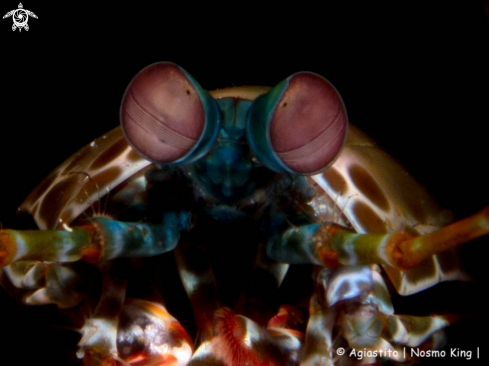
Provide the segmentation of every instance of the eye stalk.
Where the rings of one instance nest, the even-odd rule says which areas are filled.
[[[139,72],[133,79],[126,90],[121,107],[121,123],[122,129],[129,144],[143,157],[155,163],[164,164],[172,163],[176,164],[193,162],[208,152],[217,137],[220,127],[219,109],[215,100],[184,70],[175,64],[163,62],[151,65]]]
[[[307,175],[321,172],[334,162],[345,142],[348,126],[346,111],[340,96],[334,87],[325,79],[318,75],[312,73],[302,72],[293,75],[280,83],[266,94],[257,98],[251,107],[247,119],[247,135],[249,143],[259,160],[271,169],[280,173],[288,172]]]

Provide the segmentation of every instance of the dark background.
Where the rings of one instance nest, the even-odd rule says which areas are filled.
[[[236,85],[274,85],[292,73],[303,70],[313,71],[327,77],[342,94],[351,121],[373,137],[407,168],[445,207],[452,209],[456,218],[467,216],[489,204],[487,169],[489,77],[487,52],[489,44],[489,5],[481,1],[457,1],[450,4],[422,5],[411,1],[379,6],[364,1],[362,5],[310,7],[300,4],[290,7],[283,2],[266,11],[261,7],[241,3],[220,7],[184,5],[182,9],[165,2],[160,8],[146,2],[118,6],[77,4],[47,5],[36,2],[23,2],[24,8],[33,11],[40,19],[29,18],[29,32],[11,31],[12,18],[0,20],[0,93],[0,224],[5,228],[16,226],[16,208],[32,189],[56,166],[94,138],[117,126],[120,101],[128,82],[142,68],[156,61],[172,61],[187,69],[206,90]],[[449,346],[475,350],[478,345],[483,356],[489,350],[484,341],[487,331],[484,315],[487,307],[482,298],[482,291],[487,291],[487,257],[481,254],[486,239],[465,246],[461,256],[476,281],[472,284],[450,284],[399,302],[405,312],[425,306],[434,310],[476,315],[449,329]],[[0,296],[0,365],[9,360],[22,366],[46,359],[52,365],[63,364],[64,341],[77,343],[76,334],[48,326],[51,310],[22,308],[2,292]],[[427,364],[448,361],[452,364],[474,364],[478,361],[450,360],[422,360]],[[2,2],[2,15],[17,7],[17,2]]]

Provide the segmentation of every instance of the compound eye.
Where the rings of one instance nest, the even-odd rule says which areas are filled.
[[[334,87],[325,79],[318,75],[304,72],[293,75],[276,86],[266,94],[257,98],[251,107],[247,122],[247,132],[249,142],[258,159],[273,170],[281,173],[288,172],[308,175],[318,173],[334,162],[345,142],[348,125],[346,111],[340,96]]]
[[[208,151],[217,137],[219,131],[220,119],[217,104],[213,98],[183,69],[173,63],[158,63],[149,66],[138,73],[133,79],[126,90],[121,107],[121,126],[128,142],[140,155],[155,163],[188,163],[196,160]]]

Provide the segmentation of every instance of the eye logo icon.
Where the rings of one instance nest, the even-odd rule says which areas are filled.
[[[23,8],[23,4],[19,3],[18,8],[9,12],[3,16],[3,19],[12,16],[13,20],[12,30],[15,31],[18,27],[19,31],[21,31],[23,27],[27,32],[29,29],[29,27],[27,23],[30,16],[37,19],[38,17],[32,12]]]

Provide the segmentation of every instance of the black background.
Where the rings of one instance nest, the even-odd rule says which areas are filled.
[[[56,166],[94,138],[117,126],[120,101],[128,82],[142,68],[156,61],[172,61],[187,69],[206,90],[236,85],[274,85],[292,73],[303,70],[313,71],[328,78],[342,94],[351,121],[375,139],[398,160],[446,207],[452,209],[456,218],[467,216],[489,204],[487,185],[489,94],[488,50],[489,38],[488,4],[481,1],[457,1],[449,5],[441,3],[429,5],[413,2],[333,6],[326,3],[318,7],[280,3],[267,10],[262,6],[240,3],[220,7],[207,4],[176,6],[166,2],[157,7],[147,2],[116,6],[63,3],[58,5],[24,2],[24,8],[34,12],[39,19],[29,18],[30,31],[11,31],[12,18],[0,20],[0,91],[0,222],[4,228],[16,226],[15,211],[26,195]],[[405,312],[425,306],[431,310],[477,314],[449,329],[449,347],[474,350],[478,345],[483,356],[489,349],[477,333],[488,334],[482,315],[487,307],[482,300],[488,259],[481,252],[488,239],[466,245],[462,254],[468,269],[476,279],[474,284],[450,284],[401,302]],[[1,292],[0,303],[0,365],[9,360],[21,366],[44,360],[52,365],[63,364],[64,343],[78,341],[73,332],[56,329],[48,325],[51,310],[24,309]],[[448,361],[452,364],[477,364],[475,360],[423,360],[427,364]],[[2,2],[2,15],[18,6],[13,2]]]

